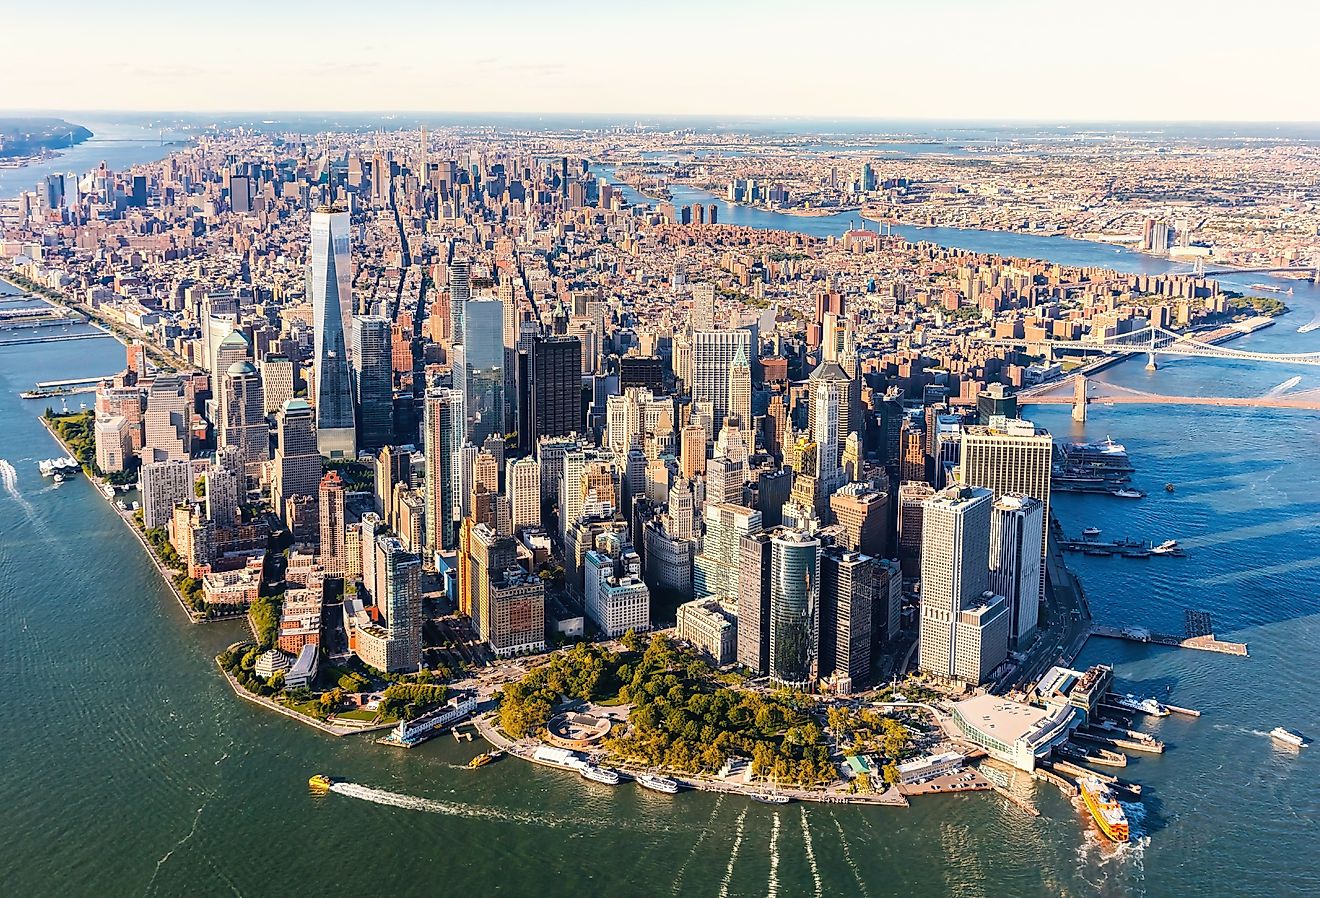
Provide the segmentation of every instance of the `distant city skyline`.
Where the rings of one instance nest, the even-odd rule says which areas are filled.
[[[13,34],[48,34],[51,22],[97,21],[96,28],[60,28],[58,46],[39,40],[15,41],[0,62],[0,81],[25,85],[20,103],[27,109],[220,112],[252,109],[537,114],[718,115],[927,120],[1186,121],[1320,121],[1320,94],[1304,88],[1313,81],[1313,35],[1320,31],[1320,8],[1276,0],[1250,4],[1174,1],[1157,5],[1124,0],[1085,7],[1021,0],[989,4],[942,0],[921,4],[837,0],[812,6],[810,17],[788,2],[700,4],[684,0],[646,11],[590,0],[552,8],[516,0],[498,9],[403,2],[390,7],[389,28],[373,28],[360,7],[337,0],[270,5],[241,0],[226,6],[223,41],[157,0],[123,0],[111,15],[86,0],[58,0],[11,10],[7,16]],[[1270,64],[1247,63],[1253,56],[1265,47]]]

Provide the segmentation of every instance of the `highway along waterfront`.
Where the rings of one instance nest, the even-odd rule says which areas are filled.
[[[347,895],[460,893],[562,896],[585,894],[739,896],[790,895],[939,896],[1292,895],[1313,889],[1315,820],[1320,817],[1320,753],[1277,750],[1266,735],[1276,725],[1306,730],[1320,715],[1313,673],[1320,664],[1320,415],[1288,410],[1096,405],[1085,426],[1071,424],[1067,407],[1034,407],[1029,413],[1061,437],[1098,440],[1109,433],[1128,447],[1145,500],[1060,494],[1054,508],[1068,533],[1095,526],[1107,536],[1180,541],[1189,557],[1143,562],[1114,558],[1072,557],[1098,622],[1178,632],[1185,607],[1208,611],[1220,636],[1251,644],[1250,659],[1096,639],[1078,663],[1115,663],[1120,688],[1204,711],[1199,721],[1173,716],[1142,725],[1170,746],[1165,755],[1135,757],[1123,775],[1147,787],[1141,804],[1129,806],[1134,843],[1119,849],[1100,844],[1083,811],[1049,786],[1017,784],[1043,812],[1038,818],[990,795],[925,798],[908,809],[796,804],[774,807],[708,794],[657,795],[632,786],[596,786],[575,775],[508,761],[473,771],[464,765],[485,746],[438,739],[407,753],[383,749],[366,738],[333,738],[236,699],[214,667],[213,655],[245,633],[242,623],[190,625],[132,535],[82,476],[57,487],[39,476],[36,463],[58,449],[36,418],[49,401],[18,398],[36,382],[102,374],[122,365],[122,346],[108,338],[0,348],[0,664],[9,685],[0,695],[0,801],[8,816],[0,877],[10,895],[266,895],[312,891]],[[1137,362],[1120,364],[1097,376],[1141,390],[1179,395],[1257,395],[1298,374],[1300,390],[1320,386],[1317,372],[1220,360],[1179,359],[1150,374]],[[1320,310],[1320,300],[1298,286],[1292,314],[1234,346],[1300,351],[1320,349],[1320,334],[1296,332]],[[324,796],[309,795],[306,779],[320,771],[346,781]],[[1010,250],[1049,258],[1052,239]],[[823,220],[780,216],[803,230]],[[978,249],[1004,252],[997,234]]]

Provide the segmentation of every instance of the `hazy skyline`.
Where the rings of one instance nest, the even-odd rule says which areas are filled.
[[[2,105],[22,109],[220,112],[241,110],[412,111],[848,117],[870,119],[963,119],[1320,121],[1320,91],[1315,90],[1314,34],[1320,33],[1320,7],[1274,0],[1251,3],[1118,0],[1084,7],[1031,0],[992,3],[949,0],[909,3],[828,0],[805,7],[782,0],[672,3],[622,8],[595,0],[548,5],[515,0],[494,6],[406,1],[377,6],[333,0],[265,4],[240,0],[180,17],[178,4],[147,0],[123,0],[110,8],[83,0],[56,0],[9,10],[11,40],[0,60],[0,82],[18,87]]]

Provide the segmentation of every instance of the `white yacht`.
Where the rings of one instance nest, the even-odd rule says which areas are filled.
[[[1269,736],[1275,741],[1294,748],[1301,748],[1306,746],[1307,744],[1303,737],[1298,734],[1281,727],[1277,727],[1269,732]]]

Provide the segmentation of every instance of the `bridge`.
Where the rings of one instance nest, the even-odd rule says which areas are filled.
[[[1123,355],[1148,354],[1148,368],[1155,369],[1157,355],[1229,359],[1258,362],[1320,366],[1320,353],[1262,353],[1235,349],[1219,345],[1223,340],[1240,333],[1229,332],[1207,341],[1196,340],[1192,335],[1181,334],[1156,326],[1149,326],[1140,330],[1128,333],[1083,340],[1054,340],[1030,341],[1023,339],[999,339],[977,340],[983,345],[1001,346],[1007,348],[1044,347],[1052,353],[1061,349],[1070,352],[1092,352]]]
[[[1320,389],[1294,392],[1288,391],[1301,380],[1297,376],[1258,396],[1242,397],[1195,396],[1173,396],[1151,393],[1107,382],[1093,381],[1083,374],[1074,374],[1067,378],[1020,392],[1018,398],[1020,405],[1041,404],[1069,404],[1073,406],[1073,419],[1085,421],[1087,405],[1098,402],[1108,405],[1145,404],[1290,409],[1320,411]]]

